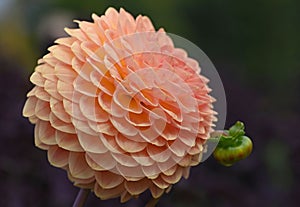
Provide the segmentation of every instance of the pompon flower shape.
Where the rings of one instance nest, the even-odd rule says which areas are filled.
[[[122,8],[119,12],[110,7],[103,16],[92,15],[94,22],[76,21],[80,27],[76,29],[66,29],[69,37],[57,39],[56,44],[48,49],[49,53],[39,60],[36,68],[30,79],[35,86],[28,94],[23,113],[35,126],[35,146],[48,151],[49,162],[54,166],[65,169],[68,173],[69,178],[78,187],[91,189],[101,199],[120,197],[123,203],[149,189],[153,197],[157,198],[167,191],[183,177],[187,178],[191,166],[199,164],[205,143],[216,119],[212,104],[214,100],[209,94],[210,90],[207,85],[208,80],[200,74],[200,67],[196,61],[188,57],[185,51],[174,47],[172,39],[161,29],[156,32],[149,18],[140,15],[135,19]]]

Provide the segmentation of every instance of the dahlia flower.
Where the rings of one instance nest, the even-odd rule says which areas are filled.
[[[201,75],[198,62],[188,56],[184,50],[175,47],[172,40],[162,28],[156,31],[148,17],[144,16],[133,17],[122,8],[119,12],[109,7],[103,16],[92,15],[93,22],[77,21],[79,28],[73,29],[65,29],[69,36],[57,39],[56,44],[48,49],[49,53],[39,60],[30,80],[35,86],[28,94],[23,113],[35,126],[35,145],[48,152],[48,159],[52,166],[65,169],[70,180],[78,187],[92,190],[101,200],[119,197],[123,203],[149,189],[154,198],[158,198],[182,178],[187,178],[191,167],[200,163],[206,141],[209,137],[215,118],[212,104],[214,100],[209,94],[208,79]]]

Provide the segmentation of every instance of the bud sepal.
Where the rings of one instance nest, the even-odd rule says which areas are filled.
[[[214,158],[220,163],[225,166],[230,166],[239,161],[246,158],[247,157],[251,154],[253,147],[252,141],[249,137],[245,136],[244,125],[242,122],[239,121],[228,130],[222,131],[222,133],[218,133],[219,138],[218,136],[219,141],[217,146],[213,154]]]

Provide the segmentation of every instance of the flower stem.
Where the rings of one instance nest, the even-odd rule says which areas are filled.
[[[149,201],[146,205],[145,207],[155,207],[159,200],[159,198],[153,198],[150,200]]]
[[[209,142],[210,140],[210,142],[214,142],[218,143],[219,142],[222,135],[223,135],[227,136],[228,134],[226,131],[222,130],[217,130],[213,132],[210,134]]]
[[[76,198],[73,204],[73,207],[83,207],[88,197],[90,190],[86,189],[83,189],[81,188],[78,193]]]

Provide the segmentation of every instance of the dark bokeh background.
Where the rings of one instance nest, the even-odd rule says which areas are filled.
[[[172,191],[161,199],[158,207],[188,207],[205,206],[209,207],[254,206],[298,206],[300,199],[299,177],[300,173],[300,137],[298,132],[300,124],[300,48],[300,0],[254,0],[250,1],[194,0],[181,1],[177,0],[112,1],[102,0],[49,0],[45,1],[31,0],[0,0],[0,90],[1,108],[0,125],[1,129],[0,160],[0,206],[9,207],[71,206],[78,189],[69,182],[64,171],[50,166],[47,161],[46,153],[34,147],[33,140],[33,127],[26,119],[22,118],[21,113],[27,91],[32,87],[28,79],[39,57],[46,53],[46,48],[59,36],[64,35],[63,26],[75,27],[71,19],[89,20],[92,12],[102,15],[108,6],[123,7],[135,15],[142,13],[149,16],[153,21],[156,28],[163,27],[169,32],[185,37],[199,46],[211,59],[217,68],[222,79],[227,95],[228,113],[226,125],[229,126],[237,120],[245,121],[247,134],[254,139],[254,153],[247,159],[229,168],[220,165],[212,158],[192,169],[190,178],[182,181],[174,187]],[[147,195],[123,205],[118,204],[118,200],[102,201],[91,194],[86,206],[144,206]]]

